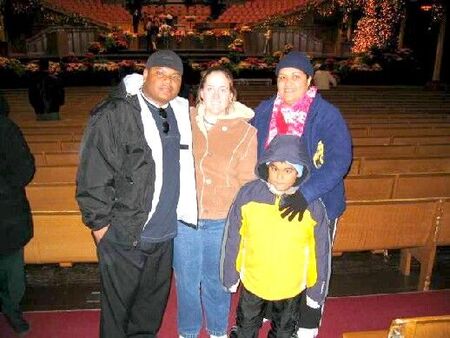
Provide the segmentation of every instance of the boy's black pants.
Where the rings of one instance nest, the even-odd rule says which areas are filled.
[[[172,264],[173,240],[153,244],[146,252],[133,248],[125,248],[111,242],[106,239],[102,239],[97,247],[102,290],[101,303],[100,338],[123,338],[127,337],[142,338],[155,338],[160,327],[167,302],[169,292]]]
[[[295,313],[301,294],[291,298],[277,301],[271,301],[265,300],[253,294],[242,286],[237,312],[237,338],[257,338],[265,313],[266,307],[270,305],[271,311],[271,316],[272,324],[271,329],[268,334],[268,338],[290,338],[295,329],[296,321],[292,314]]]

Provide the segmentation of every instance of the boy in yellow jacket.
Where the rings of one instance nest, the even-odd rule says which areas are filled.
[[[223,285],[232,292],[236,290],[239,281],[243,283],[237,313],[237,330],[234,335],[238,338],[257,338],[267,306],[271,309],[272,326],[268,337],[289,338],[294,332],[298,310],[302,322],[302,311],[306,312],[301,327],[317,329],[320,316],[320,308],[327,294],[326,282],[329,271],[329,230],[323,205],[319,200],[310,204],[302,219],[290,221],[281,217],[279,209],[284,197],[294,193],[308,179],[310,162],[299,138],[291,135],[276,136],[269,145],[257,166],[256,171],[259,178],[243,186],[232,205],[227,219],[221,253],[221,277]],[[315,310],[319,312],[316,316],[312,315]]]

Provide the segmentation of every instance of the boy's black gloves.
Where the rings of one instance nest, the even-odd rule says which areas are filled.
[[[303,215],[308,205],[306,200],[300,190],[297,190],[294,194],[288,195],[284,195],[280,204],[279,210],[281,211],[281,217],[285,219],[288,215],[288,220],[291,221],[298,215],[298,219],[300,222],[303,218]]]

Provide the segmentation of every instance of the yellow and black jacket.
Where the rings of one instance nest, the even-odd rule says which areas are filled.
[[[283,197],[273,193],[266,180],[267,163],[275,161],[286,161],[304,166],[303,174],[300,179],[302,184],[308,179],[310,162],[298,137],[294,136],[277,136],[271,143],[259,161],[256,171],[260,178],[249,183],[241,188],[232,205],[228,216],[222,245],[220,273],[223,285],[228,289],[240,280],[247,290],[266,300],[279,300],[293,297],[306,289],[307,295],[321,305],[324,301],[327,293],[326,282],[330,265],[330,245],[328,221],[323,203],[319,200],[310,203],[301,221],[284,219],[280,216],[279,205]]]

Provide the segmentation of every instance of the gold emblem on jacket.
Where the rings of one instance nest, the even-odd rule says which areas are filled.
[[[318,169],[323,165],[324,161],[324,145],[322,141],[319,141],[317,145],[316,151],[313,157],[313,162],[314,166]]]

